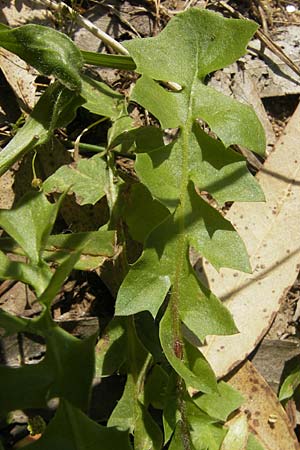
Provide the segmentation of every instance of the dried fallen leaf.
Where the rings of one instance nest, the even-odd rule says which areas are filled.
[[[299,450],[299,445],[288,418],[285,412],[273,391],[263,378],[251,363],[248,360],[228,381],[230,385],[239,391],[245,399],[245,401],[240,410],[247,416],[249,430],[254,434],[265,450]]]
[[[300,232],[298,212],[300,211],[300,149],[299,145],[300,125],[300,105],[290,120],[282,136],[257,177],[264,191],[266,198],[266,203],[235,203],[227,215],[237,229],[245,243],[249,254],[253,271],[251,275],[228,269],[222,269],[219,273],[205,261],[205,271],[210,287],[215,294],[225,301],[233,316],[240,333],[232,336],[209,337],[205,346],[201,350],[212,366],[218,377],[222,377],[246,357],[251,352],[267,331],[280,306],[280,302],[286,291],[292,286],[299,271],[300,255]]]
[[[35,96],[36,88],[35,81],[37,74],[30,66],[17,56],[6,50],[1,47],[0,54],[0,63],[1,69],[4,74],[7,81],[13,90],[19,102],[21,109],[29,113],[33,108],[35,104]]]

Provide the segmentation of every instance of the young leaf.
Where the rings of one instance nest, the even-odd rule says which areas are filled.
[[[114,450],[118,449],[123,450],[132,450],[129,442],[128,433],[105,427],[94,422],[78,409],[66,401],[61,401],[58,409],[54,418],[49,424],[41,438],[31,445],[32,450],[80,450],[84,449],[95,450]]]
[[[80,91],[81,83],[80,71],[83,65],[83,59],[80,51],[68,36],[51,28],[33,24],[28,24],[12,29],[0,30],[0,45],[10,51],[16,54],[43,74],[48,76],[53,75],[70,90]]]
[[[10,168],[16,161],[31,150],[44,143],[48,140],[56,127],[61,127],[67,125],[73,118],[78,107],[84,102],[83,98],[75,94],[58,83],[54,83],[48,87],[44,94],[42,95],[25,124],[18,132],[5,148],[0,152],[0,175]]]
[[[55,191],[58,192],[64,192],[69,189],[69,193],[75,192],[77,202],[81,205],[94,204],[105,195],[105,189],[107,173],[106,170],[106,163],[100,155],[96,155],[89,159],[83,159],[76,163],[69,166],[62,166],[43,183],[43,191],[47,193]]]

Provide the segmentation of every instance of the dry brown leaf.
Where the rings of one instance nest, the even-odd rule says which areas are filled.
[[[35,80],[38,73],[36,72],[26,63],[22,59],[10,52],[2,48],[0,50],[0,67],[7,81],[10,85],[19,101],[21,109],[29,113],[33,108],[35,104],[35,95],[36,89]]]
[[[299,450],[299,445],[295,434],[291,426],[287,416],[276,396],[264,379],[248,360],[228,381],[230,385],[239,391],[244,396],[245,401],[240,410],[246,415],[248,422],[249,430],[253,433],[265,450]]]
[[[204,265],[210,287],[215,294],[225,301],[234,318],[240,333],[233,336],[221,336],[209,337],[205,346],[201,350],[212,366],[218,377],[222,377],[246,357],[255,347],[265,334],[279,308],[281,299],[294,282],[299,271],[300,255],[300,148],[299,144],[300,132],[300,107],[299,105],[276,146],[257,176],[266,197],[266,203],[237,203],[233,205],[227,216],[235,226],[245,243],[250,257],[253,273],[249,275],[229,269],[222,269],[219,273],[209,265],[207,260]]]

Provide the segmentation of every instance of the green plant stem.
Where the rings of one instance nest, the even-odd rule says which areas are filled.
[[[179,315],[179,288],[178,283],[186,255],[185,232],[185,213],[186,191],[189,180],[188,172],[189,140],[189,136],[192,126],[192,120],[190,117],[187,121],[186,126],[182,131],[182,173],[180,201],[182,212],[179,218],[180,230],[177,247],[176,268],[176,273],[174,287],[173,287],[175,295],[171,295],[171,305],[174,342],[173,340],[174,352],[177,358],[182,359],[184,358],[183,349],[184,346],[181,328],[181,321]],[[184,397],[185,391],[185,385],[182,378],[178,377],[177,387],[178,397],[178,406],[181,417],[182,441],[184,450],[191,450],[192,446],[191,439],[187,417]]]
[[[191,438],[188,421],[187,416],[186,407],[184,399],[185,386],[182,378],[178,377],[177,387],[178,397],[178,405],[181,417],[182,440],[184,450],[192,450],[192,445]]]
[[[88,64],[103,67],[114,68],[122,70],[129,70],[133,71],[137,68],[133,60],[130,56],[122,55],[113,55],[86,51],[80,50],[83,57],[85,64]]]
[[[101,117],[100,119],[94,122],[85,128],[77,137],[74,143],[74,160],[76,160],[78,159],[80,140],[82,136],[86,133],[92,128],[105,121],[109,118],[105,117]]]
[[[103,153],[106,152],[106,147],[102,146],[98,146],[93,144],[79,142],[79,150],[83,152]],[[63,144],[68,148],[74,148],[75,142],[76,141],[65,140],[67,141],[63,141]]]

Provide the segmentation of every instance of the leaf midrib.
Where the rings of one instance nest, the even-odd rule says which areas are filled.
[[[193,120],[193,100],[194,86],[198,80],[198,58],[199,50],[197,47],[196,57],[195,72],[188,96],[188,109],[186,121],[181,131],[182,151],[182,178],[180,187],[179,206],[182,212],[179,217],[179,235],[177,240],[176,253],[176,258],[175,275],[173,285],[173,292],[170,299],[172,312],[172,321],[174,336],[174,341],[178,340],[182,342],[179,312],[179,303],[180,305],[179,290],[180,276],[186,255],[186,241],[187,237],[185,233],[185,217],[184,213],[186,208],[186,196],[189,179],[189,136],[192,130]]]

